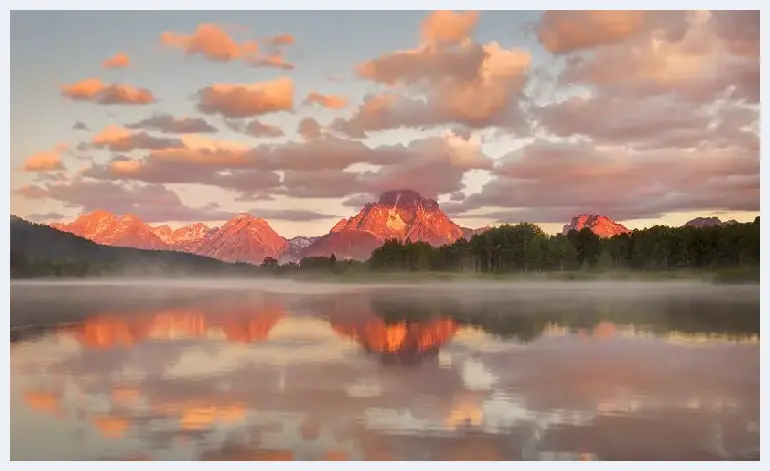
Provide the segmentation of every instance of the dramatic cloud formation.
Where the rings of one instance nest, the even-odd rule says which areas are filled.
[[[492,161],[482,153],[479,141],[465,139],[450,133],[445,136],[415,140],[407,146],[396,145],[371,148],[359,142],[325,136],[303,142],[249,148],[223,142],[184,140],[184,147],[155,150],[138,160],[120,157],[107,164],[97,164],[85,172],[83,176],[104,180],[134,180],[149,183],[197,183],[216,186],[244,193],[258,192],[263,195],[273,192],[295,197],[313,197],[330,198],[343,197],[352,193],[379,193],[395,187],[414,189],[429,197],[461,190],[465,187],[462,180],[466,171],[476,169],[492,169]],[[378,170],[348,171],[353,164],[366,164],[380,168]],[[277,171],[284,173],[281,181]]]
[[[315,141],[310,145],[282,150],[283,159],[294,158],[291,167],[285,166],[283,186],[286,193],[293,196],[334,198],[343,197],[356,193],[377,194],[397,188],[411,188],[430,198],[464,188],[462,178],[466,171],[474,169],[491,169],[492,161],[480,151],[480,143],[449,134],[443,137],[419,139],[411,142],[408,146],[396,145],[371,148],[349,141],[327,138]],[[346,170],[349,166],[361,163],[377,166],[380,169],[357,172]]]
[[[256,119],[244,122],[231,120],[226,121],[226,125],[233,130],[253,137],[264,138],[275,138],[284,136],[284,132],[280,127],[263,123]]]
[[[249,148],[239,143],[208,139],[193,135],[184,135],[178,146],[153,150],[142,159],[133,159],[123,156],[118,156],[106,164],[95,164],[83,173],[84,177],[109,181],[130,180],[147,183],[197,183],[215,186],[241,193],[265,192],[276,191],[280,188],[280,177],[276,172],[257,167],[253,161],[248,159]]]
[[[315,92],[310,92],[303,102],[305,104],[316,104],[322,107],[332,109],[342,109],[347,107],[348,101],[346,97],[337,95],[326,95]]]
[[[198,93],[199,100],[198,109],[206,114],[220,114],[228,118],[241,118],[261,115],[279,111],[288,111],[293,109],[294,85],[292,79],[284,77],[268,82],[255,83],[250,85],[226,84],[215,84],[202,89]]]
[[[113,56],[103,62],[102,65],[105,68],[112,69],[127,68],[130,64],[130,59],[128,55],[122,52],[119,52]]]
[[[39,152],[28,157],[24,163],[23,170],[27,172],[48,172],[64,170],[64,166],[60,154],[68,149],[68,144],[58,144],[55,148]]]
[[[498,160],[488,183],[477,193],[453,196],[443,207],[453,215],[471,215],[506,221],[565,222],[576,214],[588,212],[604,214],[617,220],[659,217],[669,212],[706,210],[718,208],[730,211],[759,211],[759,152],[758,119],[759,78],[757,13],[600,11],[572,12],[545,12],[536,28],[539,40],[550,53],[567,56],[564,70],[555,77],[559,93],[527,109],[539,139]],[[352,130],[371,129],[386,121],[389,128],[397,122],[383,98],[370,97],[370,103],[359,116],[368,118]],[[583,87],[577,94],[573,85]]]
[[[177,33],[168,31],[161,34],[161,43],[168,47],[181,49],[188,55],[200,55],[210,60],[221,62],[228,62],[236,59],[255,56],[258,51],[258,45],[256,41],[246,41],[238,44],[225,30],[214,24],[208,23],[201,23],[196,29],[194,33],[190,34]]]
[[[182,117],[178,118],[165,114],[161,114],[146,118],[135,123],[127,124],[125,128],[132,129],[141,129],[157,131],[167,133],[185,134],[186,133],[216,133],[218,129],[211,125],[204,118],[198,118]]]
[[[532,38],[517,38],[515,32],[526,28],[514,14],[509,34],[485,28],[495,22],[478,21],[486,13],[443,11],[427,13],[416,27],[363,57],[341,52],[326,64],[307,62],[313,42],[294,52],[295,36],[206,23],[164,32],[159,38],[164,47],[204,60],[198,65],[177,64],[173,71],[201,70],[214,62],[224,82],[207,81],[175,90],[160,82],[147,82],[155,90],[173,94],[159,101],[149,89],[92,78],[61,86],[61,95],[68,100],[106,105],[151,105],[162,107],[144,115],[134,108],[129,119],[119,115],[127,108],[111,107],[107,123],[97,116],[74,114],[102,130],[77,146],[79,156],[61,146],[14,161],[14,169],[35,173],[24,178],[38,183],[17,192],[28,197],[58,199],[67,204],[98,207],[77,199],[116,188],[112,208],[127,208],[131,188],[143,193],[136,204],[152,201],[146,195],[157,195],[175,216],[195,213],[199,219],[226,213],[218,208],[180,209],[166,185],[190,185],[220,201],[280,200],[290,208],[302,208],[301,198],[337,198],[332,204],[358,208],[385,191],[408,188],[442,201],[442,208],[452,215],[503,221],[566,222],[578,213],[596,212],[618,220],[656,218],[671,212],[759,211],[759,11],[617,11],[547,11],[531,24]],[[290,221],[319,221],[332,217],[323,211],[290,210],[261,212],[260,217]],[[103,62],[105,68],[121,68],[132,63],[124,52]],[[228,84],[229,69],[257,77]],[[309,63],[317,72],[292,74],[295,64]],[[75,121],[72,131],[90,131],[82,121]],[[158,219],[161,210],[147,210]]]
[[[71,84],[62,86],[62,96],[69,98],[76,101],[88,101],[99,104],[108,105],[114,104],[135,105],[147,105],[155,102],[156,100],[152,93],[146,88],[138,88],[130,85],[114,84],[106,84],[97,78],[90,78]]]
[[[523,91],[531,61],[530,53],[522,50],[505,48],[495,41],[485,45],[473,43],[469,36],[475,27],[476,15],[437,12],[428,16],[421,27],[425,44],[415,49],[386,54],[357,66],[357,76],[385,85],[406,87],[410,95],[391,93],[369,95],[351,118],[335,120],[332,127],[353,137],[364,137],[367,132],[408,127],[424,128],[445,124],[461,124],[472,128],[497,127],[517,128],[524,124],[519,107],[518,99]]]
[[[708,12],[660,12],[660,15],[668,14],[678,18],[686,13],[684,27],[678,22],[664,22],[660,28],[626,41],[606,42],[590,56],[576,56],[570,61],[561,79],[565,85],[576,84],[591,87],[599,87],[615,95],[639,98],[672,94],[692,102],[707,103],[729,92],[731,98],[757,103],[759,98],[758,36],[752,36],[751,21],[746,32],[736,35],[730,32],[730,16],[713,16]]]
[[[690,103],[664,96],[637,99],[631,107],[629,97],[604,94],[589,98],[570,98],[557,103],[532,110],[541,128],[558,137],[577,137],[588,138],[598,143],[637,149],[698,148],[706,145],[715,146],[758,146],[758,136],[749,129],[756,116],[756,111],[747,106],[697,107]],[[584,118],[592,115],[592,119]]]
[[[495,176],[480,193],[469,195],[465,202],[452,207],[455,214],[485,207],[516,208],[494,213],[524,220],[537,220],[541,222],[561,222],[580,212],[593,212],[606,215],[617,220],[659,216],[669,211],[687,211],[716,207],[738,211],[759,211],[759,163],[756,149],[724,148],[709,148],[692,150],[680,149],[634,151],[620,147],[596,147],[588,143],[575,144],[538,141],[501,159],[494,172]]]

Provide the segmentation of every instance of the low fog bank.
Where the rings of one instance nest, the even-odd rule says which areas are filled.
[[[98,295],[104,289],[117,289],[116,295],[129,290],[138,290],[152,292],[193,292],[240,291],[303,295],[344,293],[354,291],[372,291],[376,290],[401,291],[408,293],[429,293],[449,291],[467,297],[477,292],[486,296],[492,292],[509,296],[539,296],[555,293],[620,296],[625,295],[640,295],[644,296],[682,294],[704,296],[734,295],[737,299],[759,299],[760,285],[755,283],[722,285],[696,280],[634,281],[529,281],[519,280],[510,282],[481,280],[359,283],[343,283],[264,278],[224,279],[182,278],[162,279],[99,278],[99,279],[11,280],[11,296],[42,296],[45,292],[72,293],[84,294],[83,289],[88,289],[89,296]]]
[[[203,310],[212,315],[231,308],[239,312],[259,312],[261,306],[276,303],[291,312],[292,306],[333,311],[340,309],[342,314],[363,315],[375,308],[369,304],[387,305],[386,311],[405,315],[421,311],[423,306],[450,305],[466,311],[493,314],[532,312],[556,312],[568,315],[588,309],[591,313],[602,306],[613,306],[621,311],[632,311],[638,308],[650,311],[696,311],[709,317],[707,311],[712,308],[727,312],[755,312],[758,320],[760,292],[759,285],[717,285],[694,281],[666,281],[516,282],[467,281],[410,283],[348,284],[268,279],[189,279],[134,279],[101,279],[95,280],[54,280],[11,281],[10,318],[11,331],[18,333],[30,328],[41,328],[46,325],[76,323],[93,314],[117,316],[168,310]]]

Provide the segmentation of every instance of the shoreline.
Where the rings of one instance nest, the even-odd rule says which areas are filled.
[[[170,274],[166,276],[157,274],[147,275],[125,275],[82,277],[63,277],[59,276],[39,277],[14,277],[10,279],[11,284],[92,284],[136,282],[148,282],[161,280],[170,281],[209,282],[213,285],[250,284],[267,281],[275,282],[312,283],[348,285],[353,284],[365,285],[394,284],[431,284],[450,285],[462,283],[480,284],[493,286],[544,283],[575,284],[610,283],[640,283],[649,284],[672,283],[689,283],[723,285],[735,284],[740,285],[760,285],[759,269],[735,271],[709,271],[635,272],[631,271],[615,272],[543,272],[537,273],[475,274],[444,272],[356,272],[328,273],[318,272],[271,274],[262,274],[250,276],[218,276]]]

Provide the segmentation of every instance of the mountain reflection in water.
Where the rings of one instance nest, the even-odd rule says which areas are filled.
[[[11,298],[11,459],[392,460],[647,459],[759,459],[759,291],[740,287],[699,290],[690,287],[655,295],[605,294],[556,288],[540,293],[409,290],[381,288],[311,294],[298,294],[227,290],[13,286]]]

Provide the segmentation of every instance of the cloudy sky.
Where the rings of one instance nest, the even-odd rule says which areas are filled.
[[[282,236],[320,235],[384,191],[409,188],[436,199],[457,223],[473,227],[502,222],[532,221],[553,232],[578,213],[600,213],[633,227],[682,223],[697,215],[750,220],[759,212],[759,12],[642,12],[638,11],[540,12],[41,12],[11,13],[11,213],[41,221],[67,220],[94,209],[135,214],[149,223],[221,222],[243,211],[266,219]]]

